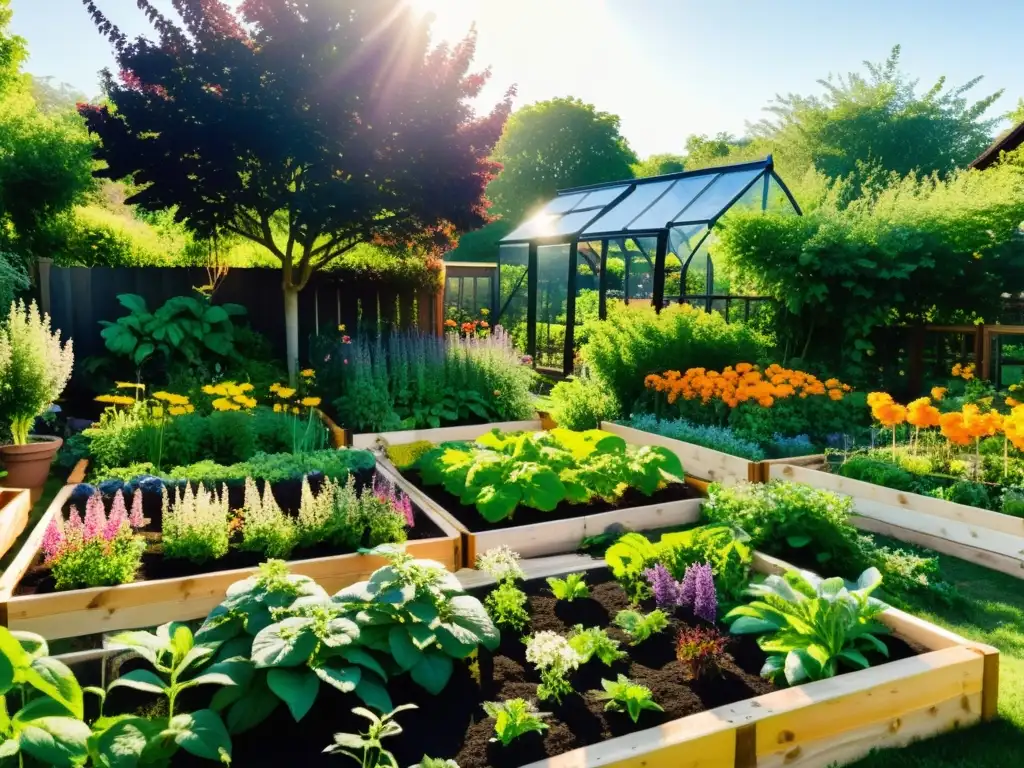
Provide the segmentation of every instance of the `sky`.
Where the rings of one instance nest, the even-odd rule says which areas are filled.
[[[984,4],[959,0],[407,0],[436,14],[435,38],[459,39],[475,20],[479,34],[477,62],[492,69],[492,81],[478,101],[481,111],[497,102],[510,84],[518,85],[517,107],[558,96],[574,96],[621,117],[621,131],[640,157],[663,152],[684,153],[686,136],[726,131],[740,136],[777,93],[820,94],[818,78],[862,69],[862,60],[883,61],[894,44],[902,45],[902,68],[928,88],[940,75],[956,86],[982,74],[985,79],[971,92],[979,97],[1002,89],[1006,92],[989,114],[994,118],[1012,109],[1024,94],[1024,67],[1020,66],[1020,30],[1024,28],[1024,0],[992,0]],[[29,40],[29,72],[68,83],[90,96],[98,94],[98,71],[114,64],[108,43],[96,31],[80,0],[12,0],[13,31]],[[148,31],[147,23],[133,0],[95,0],[111,19],[132,37]],[[170,9],[170,0],[153,0],[158,7]]]

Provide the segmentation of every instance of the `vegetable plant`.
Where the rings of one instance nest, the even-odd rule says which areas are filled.
[[[626,658],[628,654],[619,648],[620,642],[608,636],[606,630],[598,627],[592,627],[584,629],[582,625],[575,625],[569,637],[569,644],[581,658],[580,664],[588,663],[591,659],[597,657],[605,666],[610,666],[616,661]]]
[[[521,631],[529,621],[530,617],[526,607],[528,600],[528,596],[511,581],[502,581],[489,593],[484,602],[488,613],[497,625],[508,627],[516,631]]]
[[[629,487],[649,496],[668,483],[681,481],[684,474],[682,466],[675,454],[663,448],[629,446],[621,437],[597,430],[578,432],[556,428],[549,432],[503,433],[495,430],[480,437],[475,443],[457,442],[442,443],[421,455],[414,465],[425,484],[442,486],[466,505],[474,505],[486,521],[494,523],[511,517],[520,505],[543,511],[551,511],[564,502],[580,504],[599,498],[615,503]]]
[[[609,711],[625,712],[630,716],[634,723],[638,722],[640,714],[646,710],[664,712],[663,708],[653,700],[651,690],[645,686],[631,682],[625,675],[619,674],[614,682],[603,678],[601,683],[604,690],[596,693],[596,698],[607,701],[605,709]]]
[[[553,699],[560,704],[563,696],[574,691],[568,679],[569,672],[578,668],[582,661],[580,654],[574,649],[566,638],[554,632],[545,630],[541,631],[526,639],[526,660],[534,665],[540,674],[541,682],[537,690],[538,698],[542,700]]]
[[[748,604],[736,607],[725,616],[733,634],[759,634],[758,645],[769,655],[761,672],[764,677],[793,685],[810,680],[819,680],[836,675],[841,664],[861,670],[872,664],[865,654],[873,651],[888,657],[887,645],[877,636],[888,633],[887,627],[874,619],[887,607],[869,595],[883,582],[880,572],[872,568],[863,572],[855,584],[849,586],[839,577],[823,579],[807,571],[788,571],[784,577],[770,576],[761,584],[751,584],[749,592],[755,599]]]
[[[549,713],[539,712],[533,704],[521,698],[517,698],[499,702],[484,702],[483,707],[488,716],[495,719],[495,737],[490,741],[499,742],[505,747],[509,746],[512,741],[531,732],[541,733],[550,727],[542,721]]]
[[[552,592],[556,599],[571,602],[575,600],[590,597],[589,587],[585,583],[585,573],[570,573],[564,579],[553,577],[547,578],[547,582]]]
[[[645,615],[635,610],[624,610],[619,612],[614,619],[615,625],[622,629],[631,639],[630,644],[634,646],[646,641],[655,634],[661,632],[669,626],[668,616],[661,609],[657,609]]]
[[[676,657],[686,668],[689,679],[695,680],[719,673],[726,656],[727,637],[723,637],[716,627],[685,627],[678,635],[676,646]]]
[[[357,762],[363,768],[399,768],[394,755],[383,747],[382,740],[402,733],[402,728],[393,718],[400,712],[419,708],[414,704],[405,704],[397,707],[385,714],[378,716],[365,708],[357,707],[352,709],[353,714],[366,718],[370,723],[367,732],[358,734],[338,733],[334,735],[334,744],[325,748],[324,753],[342,754]]]

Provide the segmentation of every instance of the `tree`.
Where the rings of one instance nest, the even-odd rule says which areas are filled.
[[[127,201],[149,211],[168,209],[200,238],[227,232],[258,244],[281,262],[289,369],[294,376],[298,352],[298,295],[316,270],[322,270],[358,244],[371,242],[399,249],[409,243],[442,243],[450,231],[475,229],[488,221],[483,192],[498,167],[488,159],[511,109],[512,92],[487,115],[477,118],[469,104],[489,79],[488,73],[470,73],[476,42],[475,31],[455,46],[429,47],[430,20],[402,0],[247,0],[236,12],[227,0],[171,0],[181,19],[177,23],[160,13],[150,0],[136,0],[156,30],[156,40],[130,40],[97,8],[98,0],[83,0],[98,29],[110,39],[122,74],[119,81],[105,71],[104,90],[111,107],[84,106],[81,112],[101,143],[98,155],[107,165],[100,175],[114,179],[132,179],[141,189]]]
[[[728,132],[720,132],[711,138],[706,135],[692,135],[687,138],[686,145],[686,164],[689,169],[697,169],[744,161],[750,159],[757,159],[758,149],[753,147],[750,139],[738,139]],[[764,157],[765,152],[759,156]]]
[[[685,157],[669,153],[653,155],[633,166],[634,175],[638,178],[644,178],[680,172],[684,170]]]
[[[527,106],[512,115],[495,150],[494,159],[504,167],[487,190],[497,213],[518,220],[535,207],[547,201],[561,188],[633,178],[632,165],[637,162],[636,156],[620,133],[620,119],[616,115],[597,111],[595,107],[573,98],[559,98]]]
[[[64,113],[74,110],[77,104],[88,101],[87,97],[71,85],[63,82],[55,84],[53,77],[43,77],[31,76],[31,92],[40,110],[45,114],[57,114]]]
[[[971,162],[988,144],[997,120],[985,119],[984,114],[1001,95],[1002,90],[971,103],[967,94],[983,79],[979,76],[957,87],[948,87],[943,76],[922,94],[917,91],[918,80],[910,80],[899,68],[900,46],[896,45],[887,60],[878,64],[866,62],[867,75],[856,73],[818,81],[825,90],[824,96],[779,95],[767,109],[774,116],[749,127],[752,139],[764,139],[802,173],[810,164],[833,178],[856,173],[861,175],[879,170],[905,175],[911,172],[946,174]]]

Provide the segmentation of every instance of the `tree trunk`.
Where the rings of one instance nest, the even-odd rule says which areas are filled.
[[[297,381],[299,350],[299,318],[298,307],[299,289],[292,285],[286,284],[284,288],[284,299],[287,363],[290,383],[293,387]]]

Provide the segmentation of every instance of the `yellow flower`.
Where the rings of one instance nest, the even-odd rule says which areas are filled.
[[[273,393],[275,393],[279,391],[282,387],[283,386],[279,383],[274,383],[269,387],[269,391]]]
[[[297,407],[293,407],[290,411],[294,414],[298,414],[300,413],[300,409]]]
[[[276,413],[280,413],[282,410],[282,405],[279,403],[275,403],[273,406],[273,411]]]
[[[282,399],[287,399],[293,396],[296,392],[295,388],[290,388],[280,387],[276,392],[277,396]]]
[[[188,412],[186,406],[176,405],[169,408],[169,414],[176,416],[182,415]]]
[[[931,389],[931,398],[937,401],[941,401],[947,392],[947,388],[941,387],[935,387]]]
[[[206,394],[210,395],[219,394],[216,387],[212,385],[206,385],[202,387],[202,391]]]
[[[153,394],[154,399],[170,402],[174,396],[172,394],[165,391],[159,391]]]
[[[257,401],[254,399],[241,394],[233,396],[232,401],[246,408],[253,408],[257,405]]]
[[[255,386],[250,383],[244,383],[239,386],[239,390],[244,393],[244,392],[248,392],[253,390]]]
[[[212,406],[215,410],[222,411],[237,411],[241,410],[239,405],[224,397],[212,401]]]
[[[156,418],[162,418],[164,414],[164,408],[161,406],[154,406],[151,411],[152,416]]]
[[[130,405],[136,402],[134,398],[123,395],[117,395],[107,394],[98,396],[94,400],[98,402],[116,405]]]
[[[140,390],[144,391],[146,387],[145,384],[133,382],[120,382],[115,382],[116,388],[121,389],[131,389]]]
[[[345,332],[346,330],[346,325],[344,324],[339,324],[337,328],[339,332]]]
[[[156,399],[164,401],[172,405],[185,405],[189,402],[187,397],[169,392],[160,391],[152,395]]]
[[[316,374],[314,369],[310,368],[311,369],[305,369],[300,372],[300,375],[304,378],[313,378]]]
[[[321,398],[317,397],[307,397],[301,400],[301,405],[308,407],[315,407],[319,406],[321,402]]]
[[[193,407],[195,406],[190,403],[184,406],[186,411],[186,413],[190,414],[194,412],[195,408]]]

